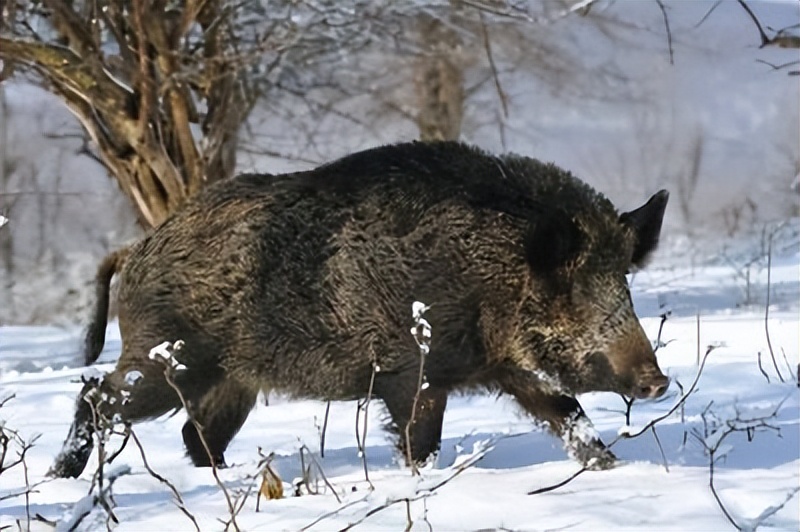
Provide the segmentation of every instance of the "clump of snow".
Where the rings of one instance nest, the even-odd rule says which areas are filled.
[[[408,475],[394,479],[388,486],[383,486],[380,492],[380,496],[384,499],[384,503],[404,499],[412,499],[418,494],[421,477],[417,475]]]
[[[124,378],[126,384],[132,386],[136,384],[139,380],[143,379],[143,374],[138,370],[132,370],[127,372]]]
[[[532,372],[539,380],[543,385],[543,389],[549,392],[554,393],[562,392],[564,388],[559,378],[552,375],[540,369],[537,369]]]
[[[100,369],[94,366],[89,366],[82,371],[81,375],[81,379],[85,382],[95,382],[100,383],[104,379],[105,375]]]
[[[643,426],[639,426],[629,425],[626,424],[619,427],[617,434],[619,436],[628,437],[632,436],[641,432],[644,428]]]
[[[588,444],[599,439],[599,434],[591,422],[587,417],[577,417],[569,423],[568,431],[565,433],[564,440],[565,445],[569,448],[573,447],[579,442],[584,444]]]
[[[174,357],[174,353],[180,350],[183,346],[183,340],[179,340],[173,343],[166,341],[151,349],[148,355],[149,360],[155,360],[160,359],[168,364],[174,370],[183,370],[187,369],[186,366],[181,363]]]
[[[412,304],[412,316],[414,320],[421,320],[423,315],[430,307],[425,304],[419,301],[414,301]]]

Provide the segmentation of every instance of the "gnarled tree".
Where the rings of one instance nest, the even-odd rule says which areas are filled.
[[[144,226],[154,226],[163,221],[169,212],[205,183],[230,175],[233,169],[237,130],[251,107],[257,92],[244,73],[257,51],[269,50],[272,44],[264,35],[249,29],[243,12],[227,1],[166,2],[45,0],[29,2],[7,2],[3,7],[3,24],[0,36],[0,56],[3,60],[3,77],[8,77],[17,65],[33,70],[48,89],[62,98],[82,124],[96,145],[98,155],[134,204]]]

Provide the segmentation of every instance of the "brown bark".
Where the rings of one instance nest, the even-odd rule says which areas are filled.
[[[460,135],[463,112],[464,94],[463,67],[460,60],[460,40],[454,31],[439,20],[427,15],[421,15],[417,22],[423,52],[418,59],[415,68],[414,78],[418,109],[417,122],[420,132],[420,138],[425,141],[444,140],[457,140]]]
[[[230,34],[220,35],[221,19],[226,16],[221,2],[188,0],[179,10],[163,1],[132,2],[132,12],[123,12],[118,4],[110,1],[103,12],[78,13],[69,2],[44,0],[51,13],[50,21],[59,38],[52,42],[14,37],[0,37],[0,60],[36,71],[51,91],[60,97],[77,117],[96,146],[100,158],[134,205],[144,226],[157,226],[188,197],[210,181],[230,177],[235,167],[236,132],[252,107],[252,94],[247,91],[237,68],[233,68],[223,59]],[[188,49],[186,33],[197,21],[206,31],[208,41],[199,54]],[[100,23],[118,46],[118,55],[109,55],[100,47],[98,27]],[[195,107],[195,100],[204,102],[209,113],[202,121],[203,143],[198,140],[193,125],[202,122]]]

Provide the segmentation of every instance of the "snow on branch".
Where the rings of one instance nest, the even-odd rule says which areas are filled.
[[[757,432],[770,431],[780,433],[780,426],[776,423],[778,412],[785,401],[781,401],[770,409],[758,408],[742,409],[734,405],[735,417],[723,419],[711,410],[711,403],[702,411],[703,430],[693,429],[691,434],[700,444],[708,455],[709,477],[709,487],[719,507],[727,519],[736,530],[756,530],[765,520],[779,511],[799,492],[800,488],[791,489],[781,504],[771,506],[763,511],[759,516],[748,522],[736,519],[726,507],[718,493],[714,482],[715,476],[715,466],[717,462],[724,459],[733,449],[731,445],[723,443],[727,437],[734,433],[746,433],[748,441],[752,440]]]

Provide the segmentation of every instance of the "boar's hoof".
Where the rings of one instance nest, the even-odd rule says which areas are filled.
[[[54,478],[78,478],[84,469],[91,453],[91,447],[86,450],[80,449],[73,453],[62,452],[48,471],[46,476]]]
[[[209,459],[207,454],[201,457],[196,457],[191,455],[189,456],[193,463],[194,467],[212,467],[212,461]],[[226,462],[223,455],[219,455],[213,457],[213,466],[217,469],[226,469],[230,466]]]
[[[93,437],[89,431],[88,427],[76,423],[71,429],[70,433],[67,439],[64,443],[61,451],[46,475],[55,478],[75,478],[79,477],[85,468],[93,449]]]
[[[587,469],[591,471],[599,471],[614,468],[617,458],[600,440],[595,439],[587,443],[582,442],[569,450],[571,455]]]
[[[584,467],[592,471],[599,471],[611,469],[615,466],[617,458],[610,450],[603,448],[601,451],[592,456],[588,457],[588,460],[583,461]]]

